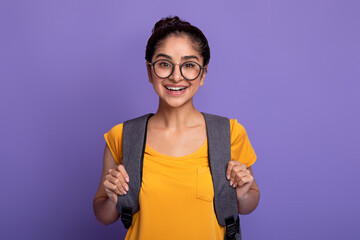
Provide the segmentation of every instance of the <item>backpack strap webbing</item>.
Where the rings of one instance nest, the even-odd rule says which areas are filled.
[[[241,239],[238,212],[236,190],[229,185],[229,182],[226,178],[226,172],[228,163],[231,159],[231,148],[230,125],[229,119],[224,117],[219,116],[206,113],[202,113],[205,119],[207,132],[208,144],[208,154],[210,169],[212,177],[214,190],[214,206],[217,219],[219,224],[226,227],[226,233],[225,240],[236,239]]]
[[[146,115],[124,122],[123,126],[122,145],[122,164],[126,170],[129,176],[131,186],[127,194],[123,195],[118,195],[118,199],[116,207],[117,211],[120,215],[123,223],[126,229],[130,228],[132,221],[132,215],[136,213],[139,209],[139,196],[141,185],[142,174],[143,164],[143,158],[146,141],[146,135],[147,125],[148,119],[154,114],[146,114]]]

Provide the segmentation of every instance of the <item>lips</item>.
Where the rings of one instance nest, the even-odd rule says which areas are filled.
[[[185,91],[188,87],[187,86],[179,85],[166,85],[164,86],[166,90],[166,92],[167,92],[172,95],[179,95],[185,92]]]
[[[188,87],[179,87],[165,86],[166,89],[170,91],[176,91],[174,92],[181,91],[182,91],[186,89]]]

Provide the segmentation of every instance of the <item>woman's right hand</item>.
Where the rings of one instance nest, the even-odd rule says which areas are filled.
[[[118,196],[116,195],[122,195],[126,194],[129,189],[128,185],[129,179],[129,177],[123,165],[117,165],[116,167],[112,168],[109,169],[107,175],[106,174],[106,179],[103,183],[104,187],[105,187],[105,191],[108,196],[115,204],[116,205]]]

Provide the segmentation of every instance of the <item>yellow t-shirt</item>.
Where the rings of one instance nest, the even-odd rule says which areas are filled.
[[[144,156],[142,183],[139,197],[140,211],[134,214],[132,224],[127,233],[125,240],[150,239],[164,240],[170,239],[174,240],[193,239],[204,239],[208,240],[215,239],[224,239],[225,232],[225,228],[218,224],[215,213],[213,203],[214,192],[208,160],[207,141],[205,141],[199,149],[190,155],[178,157],[167,156],[157,152],[146,145]],[[249,167],[256,161],[256,155],[251,145],[245,130],[243,126],[238,123],[236,119],[230,119],[231,133],[231,156],[232,160],[237,160]],[[122,154],[122,136],[123,124],[118,124],[111,129],[108,133],[104,134],[105,139],[116,162],[121,164]],[[131,186],[131,178],[129,184]]]

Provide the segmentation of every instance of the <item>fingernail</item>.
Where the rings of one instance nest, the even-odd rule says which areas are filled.
[[[125,178],[126,182],[129,182],[129,178],[127,177]]]
[[[129,190],[128,186],[125,186],[125,190],[128,191]]]
[[[227,180],[231,179],[230,178],[229,174],[228,176],[227,174]]]
[[[231,180],[230,183],[231,187],[233,184],[233,182]]]

